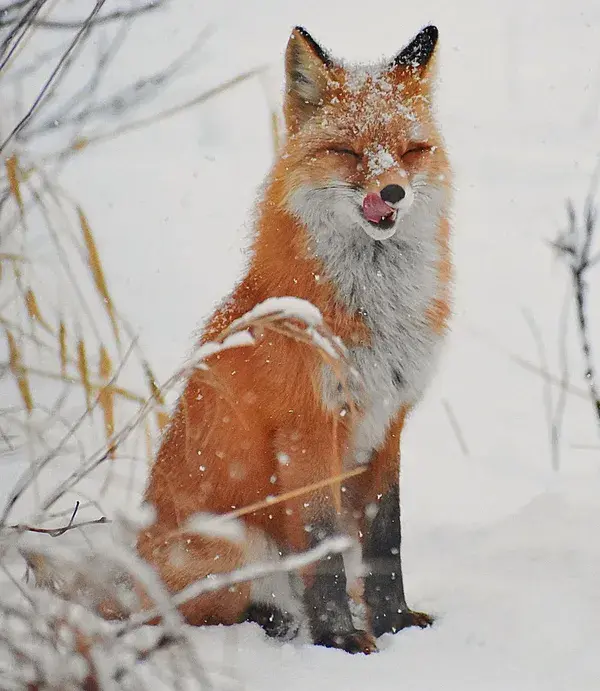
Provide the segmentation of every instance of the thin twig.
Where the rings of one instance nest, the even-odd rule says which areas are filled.
[[[125,112],[132,111],[162,92],[167,83],[174,83],[176,77],[182,73],[182,68],[190,64],[190,58],[206,41],[211,29],[206,28],[201,31],[193,43],[163,69],[157,72],[139,77],[132,83],[102,99],[102,103],[94,103],[92,97],[124,41],[130,27],[124,23],[107,48],[101,53],[96,61],[96,67],[89,79],[78,92],[73,95],[59,110],[48,114],[43,122],[27,130],[27,138],[50,130],[54,132],[66,126],[87,124],[93,118],[101,117],[104,121],[111,117],[122,119]]]
[[[92,27],[134,18],[162,8],[166,4],[168,0],[152,0],[148,4],[128,10],[118,10],[95,18],[88,24]],[[31,25],[36,27],[67,30],[74,29],[79,29],[86,23],[87,19],[75,20],[44,20],[32,20]],[[10,25],[17,21],[16,19],[0,20],[0,27]],[[0,9],[0,14],[4,11]]]
[[[566,294],[564,300],[559,323],[559,356],[562,374],[561,379],[561,385],[556,403],[554,419],[553,420],[553,432],[555,436],[553,441],[557,449],[564,419],[564,415],[568,401],[567,388],[569,381],[568,352],[568,345],[567,340],[570,305],[570,296]],[[558,471],[558,462],[555,468]]]
[[[555,376],[517,354],[504,347],[488,335],[478,328],[470,326],[465,328],[470,335],[484,342],[489,346],[523,369],[544,379],[556,387],[564,388],[565,392],[569,394],[585,400],[589,400],[589,395],[587,391],[571,383],[564,384],[561,378]]]
[[[89,417],[91,410],[95,410],[99,404],[99,395],[90,407],[90,412],[86,409],[75,422],[65,435],[61,438],[56,446],[42,459],[36,464],[35,468],[29,470],[21,476],[12,489],[5,507],[2,512],[0,519],[0,528],[5,524],[12,509],[28,486],[35,480],[40,473],[53,459],[57,457],[68,441],[73,437],[84,422]],[[133,348],[133,344],[129,346],[122,361],[107,385],[112,385],[119,375]],[[44,508],[47,510],[48,506]]]
[[[562,381],[563,385],[560,390],[556,405],[554,401],[553,390],[548,376],[545,377],[544,396],[544,404],[548,426],[552,468],[557,472],[560,468],[560,435],[566,403],[566,387],[568,383],[565,354],[562,348],[563,362],[563,372]],[[533,315],[527,310],[523,308],[523,315],[535,342],[543,372],[549,373],[549,365],[545,346],[540,329]],[[562,330],[562,343],[564,344],[566,330]]]
[[[8,35],[3,41],[0,47],[0,57],[2,57],[0,64],[0,72],[6,65],[20,44],[24,37],[31,27],[31,24],[36,16],[48,0],[36,0],[24,15],[15,20],[15,25]],[[14,37],[18,34],[19,30],[22,31],[9,50],[9,47]]]
[[[587,382],[589,394],[600,431],[600,394],[597,384],[597,379],[593,361],[591,340],[588,319],[588,308],[587,301],[588,293],[587,274],[591,266],[591,252],[597,220],[597,214],[592,189],[586,197],[582,222],[578,222],[574,206],[571,200],[567,200],[567,209],[568,223],[567,230],[553,244],[559,255],[566,259],[570,272],[575,297],[576,315],[585,367],[584,375]],[[593,178],[598,176],[598,169]]]
[[[96,0],[95,6],[61,58],[39,92],[33,103],[25,115],[21,119],[5,139],[0,146],[0,154],[5,149],[8,144],[27,124],[44,98],[47,92],[52,85],[54,81],[60,73],[71,54],[90,29],[90,23],[99,12],[107,0]]]
[[[273,496],[268,498],[226,513],[221,517],[224,519],[238,518],[255,512],[304,495],[311,492],[336,484],[340,483],[365,472],[369,467],[365,465],[340,474],[336,476],[319,481],[282,494]]]
[[[450,424],[454,432],[459,445],[464,456],[469,456],[469,450],[464,435],[452,408],[448,400],[446,399],[442,399],[442,404],[446,412]]]
[[[139,130],[157,123],[180,113],[194,106],[202,104],[229,89],[259,74],[265,68],[259,67],[243,73],[204,92],[198,96],[183,103],[166,109],[154,115],[149,116],[124,125],[108,132],[82,138],[74,143],[71,152],[85,148],[89,145],[113,139],[126,133]]]
[[[59,537],[71,530],[91,525],[105,524],[111,522],[104,516],[97,519],[74,523],[75,518],[81,503],[77,501],[68,523],[62,527],[52,529],[35,527],[24,524],[17,524],[8,526],[5,528],[21,532],[30,532],[49,535],[51,537]]]

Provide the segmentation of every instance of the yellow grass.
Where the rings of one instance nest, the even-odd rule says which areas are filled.
[[[88,220],[82,209],[78,206],[77,211],[85,245],[87,252],[87,260],[94,282],[96,289],[100,295],[105,308],[109,317],[117,343],[120,343],[120,335],[113,302],[108,290],[104,272],[95,240]]]
[[[27,371],[23,365],[21,353],[13,333],[7,330],[6,332],[9,350],[9,367],[17,382],[20,394],[27,411],[31,413],[34,406]]]

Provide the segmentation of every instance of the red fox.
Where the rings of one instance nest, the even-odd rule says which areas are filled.
[[[275,334],[251,348],[230,349],[210,357],[207,363],[224,390],[208,385],[200,374],[191,374],[164,437],[144,497],[155,510],[155,522],[138,535],[138,549],[173,593],[209,574],[228,572],[273,555],[301,553],[328,537],[341,534],[357,536],[362,547],[364,603],[368,612],[366,630],[356,629],[351,614],[343,555],[334,555],[302,570],[292,585],[297,607],[273,601],[274,590],[248,583],[200,596],[180,608],[187,621],[193,624],[257,621],[273,636],[292,636],[303,619],[315,644],[356,652],[375,652],[377,636],[431,623],[429,616],[408,609],[404,592],[400,551],[399,444],[404,422],[431,380],[450,313],[449,211],[452,173],[434,117],[432,98],[437,27],[427,26],[389,63],[356,67],[335,60],[301,27],[293,29],[286,51],[285,121],[288,135],[259,202],[250,262],[246,275],[204,328],[201,341],[210,341],[236,319],[268,297],[293,296],[310,301],[321,311],[325,322],[344,343],[363,384],[353,392],[355,407],[340,419],[345,400],[330,370],[305,345]],[[185,531],[186,521],[199,512],[219,514],[335,476],[361,464],[368,466],[364,474],[244,516],[245,538],[242,542]]]

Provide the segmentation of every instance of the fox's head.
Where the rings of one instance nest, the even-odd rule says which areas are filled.
[[[286,90],[284,108],[288,137],[279,172],[285,186],[284,195],[287,206],[314,234],[326,227],[350,233],[362,230],[373,239],[385,240],[409,225],[417,212],[441,213],[449,182],[445,178],[448,166],[440,135],[435,125],[431,103],[434,57],[438,34],[437,27],[427,26],[393,60],[378,65],[354,66],[333,59],[300,26],[294,29],[286,50]]]

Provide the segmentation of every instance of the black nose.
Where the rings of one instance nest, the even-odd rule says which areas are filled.
[[[381,190],[380,195],[382,199],[386,202],[393,204],[397,203],[402,200],[405,196],[405,191],[403,187],[399,185],[395,184],[391,184],[386,186]]]

